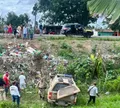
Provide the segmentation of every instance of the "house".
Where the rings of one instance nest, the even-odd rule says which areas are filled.
[[[98,36],[115,36],[116,33],[112,30],[110,29],[107,29],[103,30],[99,30],[98,32]],[[116,34],[116,36],[117,36],[117,35]]]

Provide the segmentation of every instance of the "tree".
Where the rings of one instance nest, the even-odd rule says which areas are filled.
[[[5,22],[4,17],[3,19],[0,15],[0,33],[3,32],[3,27]]]
[[[87,25],[90,18],[89,13],[89,11],[87,9],[87,0],[73,0],[75,1],[71,0],[45,0],[47,1],[42,0],[38,0],[39,12],[42,12],[44,14],[42,18],[45,21],[49,23],[53,23],[51,24],[58,23],[80,23],[84,25]]]
[[[32,13],[35,17],[34,25],[35,24],[34,26],[36,27],[36,19],[38,11],[38,4],[36,2],[33,8],[33,9]]]
[[[9,12],[7,16],[7,18],[6,23],[9,24],[11,24],[14,28],[16,26],[17,28],[17,26],[25,24],[29,22],[30,20],[28,15],[26,14],[22,14],[18,16],[13,12]]]
[[[111,17],[111,23],[110,21],[111,24],[115,22],[115,21],[119,19],[120,15],[120,11],[119,13],[120,7],[120,0],[89,0],[88,2],[88,6],[91,13],[91,14],[95,14],[95,13],[97,14],[101,14],[106,15],[110,17]]]
[[[18,16],[13,12],[9,12],[7,16],[7,21],[6,22],[7,24],[11,24],[13,26],[18,26],[19,20],[18,21]]]
[[[27,23],[31,21],[28,15],[28,14],[25,13],[23,14],[24,18],[24,22]]]

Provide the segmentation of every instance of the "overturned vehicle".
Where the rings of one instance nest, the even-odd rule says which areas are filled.
[[[48,92],[47,99],[49,103],[51,103],[62,106],[66,106],[70,105],[75,104],[77,99],[77,95],[80,91],[80,90],[76,85],[72,77],[72,75],[61,74],[57,74],[57,75],[51,78],[50,82],[50,86],[48,90]]]

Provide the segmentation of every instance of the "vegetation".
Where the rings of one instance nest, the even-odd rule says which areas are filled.
[[[75,106],[70,106],[65,108],[103,108],[101,107],[105,108],[103,107],[108,108],[119,108],[120,101],[120,97],[119,94],[116,93],[108,95],[101,94],[100,97],[97,98],[97,100],[96,105],[91,104],[87,106],[86,104],[88,100],[88,95],[84,94],[84,92],[83,92],[79,94],[77,102]],[[40,100],[37,93],[32,94],[28,93],[27,95],[25,91],[25,95],[24,93],[21,99],[21,103],[20,108],[62,108],[64,107],[56,106],[51,105],[44,101]],[[16,105],[15,105],[10,101],[4,101],[2,102],[1,100],[0,104],[0,108],[17,108]]]
[[[77,102],[75,106],[70,106],[67,108],[109,108],[113,107],[114,108],[118,108],[120,103],[120,98],[119,94],[120,90],[120,65],[119,67],[120,61],[120,56],[119,54],[120,50],[119,39],[109,38],[90,38],[90,39],[74,37],[48,37],[43,38],[40,38],[36,40],[31,41],[36,45],[36,44],[41,46],[41,50],[44,51],[49,51],[48,49],[50,48],[50,54],[51,54],[57,57],[60,56],[60,58],[63,58],[68,61],[68,65],[64,65],[64,63],[60,63],[56,68],[57,69],[56,73],[63,73],[72,74],[77,84],[81,91],[78,96],[78,98]],[[45,101],[40,100],[36,90],[34,87],[31,89],[27,89],[24,94],[23,92],[22,94],[21,101],[21,108],[62,108],[64,107],[55,106],[51,105]],[[91,104],[87,106],[86,105],[88,98],[87,90],[89,86],[93,81],[96,81],[99,89],[100,95],[97,99],[96,105]],[[0,105],[10,108],[12,106],[11,108],[15,108],[14,107],[9,98],[8,102],[0,102]],[[108,94],[105,93],[108,92]]]
[[[13,12],[9,12],[7,16],[6,24],[10,24],[14,27],[20,26],[20,25],[28,23],[30,20],[28,15],[26,14],[22,14],[18,16]]]
[[[87,25],[89,20],[90,20],[89,12],[87,8],[87,0],[74,0],[74,2],[71,0],[45,0],[47,1],[42,0],[38,0],[38,4],[39,8],[38,7],[39,12],[40,12],[44,13],[43,17],[41,18],[45,21],[51,24],[62,23],[72,23],[74,22],[79,23],[83,25]],[[33,9],[34,10],[37,8]],[[35,5],[34,7],[36,7]]]
[[[88,0],[88,5],[89,9],[92,14],[103,14],[111,17],[111,23],[114,23],[118,18],[119,20],[120,15],[119,10],[120,6],[119,8],[120,2],[120,0],[111,0],[111,2],[108,1],[110,0],[104,0],[106,1],[102,0],[90,0],[89,2]]]
[[[38,11],[38,4],[36,3],[33,8],[32,14],[35,16],[35,27],[37,24],[36,23],[36,19]]]

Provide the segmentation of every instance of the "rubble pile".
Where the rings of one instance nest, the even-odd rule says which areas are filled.
[[[34,67],[35,67],[36,64],[34,62],[35,57],[37,57],[34,55],[38,55],[42,56],[40,54],[41,52],[36,49],[34,49],[31,47],[30,47],[28,43],[23,44],[19,44],[15,45],[12,43],[7,44],[5,47],[4,45],[4,50],[0,55],[1,55],[0,60],[0,67],[1,73],[4,73],[5,71],[9,71],[11,77],[10,77],[12,80],[18,77],[20,73],[21,72],[25,72],[26,75],[29,79],[33,77],[30,76],[34,76],[36,75],[36,71]],[[41,62],[41,61],[42,60],[38,61]]]
[[[56,74],[56,68],[59,64],[64,62],[65,64],[68,63],[67,61],[61,58],[60,57],[56,58],[54,56],[47,53],[47,54],[42,53],[42,52],[34,47],[33,49],[33,46],[35,45],[31,45],[27,42],[24,44],[19,44],[15,45],[12,43],[10,43],[3,45],[2,49],[0,53],[0,73],[2,74],[7,71],[10,73],[10,79],[12,80],[17,79],[21,72],[24,72],[27,77],[27,81],[29,85],[34,84],[36,84],[39,80],[39,79],[44,77],[47,82],[48,85],[49,83],[49,74],[53,73]]]

